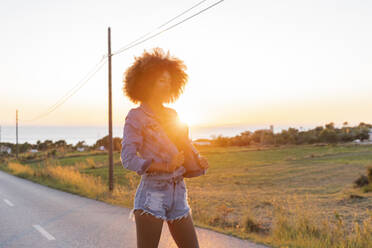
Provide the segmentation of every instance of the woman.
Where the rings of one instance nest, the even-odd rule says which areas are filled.
[[[123,167],[136,172],[142,177],[136,192],[132,213],[135,217],[137,236],[137,247],[157,247],[160,239],[163,221],[167,221],[170,232],[178,247],[188,247],[192,248],[199,247],[197,238],[191,215],[191,210],[187,201],[187,191],[184,180],[188,170],[186,161],[184,152],[182,148],[186,145],[196,157],[201,172],[193,175],[204,175],[209,166],[206,158],[202,157],[192,144],[188,136],[188,127],[183,126],[180,122],[177,113],[174,109],[163,106],[164,103],[174,102],[183,91],[188,77],[185,71],[186,67],[182,61],[165,53],[158,47],[149,52],[145,52],[139,57],[135,57],[135,62],[125,71],[123,93],[134,103],[140,103],[139,107],[131,109],[126,116],[123,135],[121,157]]]

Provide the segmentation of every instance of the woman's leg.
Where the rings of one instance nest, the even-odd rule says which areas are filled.
[[[182,219],[171,221],[173,222],[167,221],[170,232],[176,243],[179,248],[199,248],[199,246],[194,226],[191,215],[190,214],[186,216],[188,217],[180,218]]]
[[[140,248],[154,248],[158,247],[158,242],[159,244],[162,229],[163,221],[162,219],[157,218],[150,214],[146,213],[142,214],[142,210],[135,210],[134,213],[136,223],[137,243],[137,247]]]

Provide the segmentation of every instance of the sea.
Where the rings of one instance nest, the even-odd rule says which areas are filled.
[[[51,140],[54,142],[60,140],[64,140],[69,144],[75,144],[80,141],[85,141],[85,144],[90,145],[95,144],[98,139],[100,139],[108,134],[108,126],[18,126],[18,142],[23,143],[27,142],[35,145],[39,141]],[[250,125],[234,124],[236,125],[216,126],[190,126],[189,133],[190,138],[193,140],[204,138],[205,139],[210,139],[221,135],[227,137],[232,137],[238,135],[242,132],[247,131],[253,132],[259,129],[269,129],[270,125],[254,126]],[[0,143],[5,142],[16,143],[16,130],[15,126],[1,126],[0,133]],[[113,137],[117,137],[122,138],[123,134],[123,126],[113,126]],[[281,130],[289,128],[286,126],[274,126],[274,133],[281,132]],[[299,127],[292,126],[292,127],[299,128]]]

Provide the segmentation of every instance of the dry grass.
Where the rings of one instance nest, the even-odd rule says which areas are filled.
[[[293,209],[287,204],[276,204],[275,207],[272,231],[272,235],[269,239],[275,244],[284,244],[295,247],[307,247],[311,248],[330,247],[340,247],[357,248],[372,247],[372,212],[369,210],[364,211],[366,216],[361,224],[357,219],[355,214],[355,219],[351,221],[351,226],[346,223],[347,221],[346,217],[336,211],[331,215],[322,215],[316,212],[316,209],[310,212],[303,201],[298,201]]]
[[[94,177],[87,175],[81,174],[78,170],[73,167],[65,166],[64,167],[60,166],[49,166],[41,169],[41,175],[45,176],[50,177],[57,180],[61,183],[75,186],[82,194],[92,198],[99,198],[106,190],[106,186],[104,185],[99,177]]]
[[[102,181],[101,177],[94,176],[81,173],[77,168],[91,168],[93,160],[86,163],[75,163],[75,166],[63,166],[59,165],[58,161],[46,160],[43,166],[37,167],[33,167],[12,162],[7,164],[7,167],[16,175],[35,180],[41,183],[71,192],[79,194],[90,198],[103,200],[110,203],[123,205],[127,206],[133,202],[133,197],[136,187],[136,183],[132,176],[128,176],[128,181],[131,182],[131,190],[120,185],[115,185],[113,192],[109,192],[106,184]],[[52,183],[48,181],[52,179]]]
[[[12,172],[17,175],[28,175],[32,176],[34,174],[34,170],[28,166],[17,163],[12,162],[8,164],[8,168],[11,169]]]
[[[371,215],[372,205],[372,194],[353,187],[353,182],[371,166],[372,154],[369,147],[339,146],[296,146],[279,148],[255,150],[243,147],[221,148],[202,148],[201,153],[207,157],[210,163],[208,175],[196,178],[186,179],[189,203],[192,209],[193,218],[198,225],[270,245],[285,247],[372,247],[372,219]],[[49,172],[49,176],[69,185],[76,185],[82,195],[103,200],[111,203],[132,207],[134,195],[139,181],[138,175],[122,168],[115,170],[115,188],[113,193],[107,193],[107,167],[94,166],[102,162],[97,155],[75,161],[71,158],[64,160],[62,167],[58,162],[48,161],[46,166],[40,166],[40,171]],[[82,180],[90,180],[82,184],[78,182]],[[93,181],[99,177],[99,182]],[[90,192],[96,192],[89,196]]]

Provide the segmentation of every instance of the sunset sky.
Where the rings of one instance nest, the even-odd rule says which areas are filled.
[[[242,124],[261,126],[278,125],[308,126],[323,125],[331,121],[340,126],[345,120],[352,124],[363,122],[372,123],[372,14],[372,1],[297,1],[267,1],[226,0],[210,10],[151,40],[113,57],[113,95],[114,125],[121,126],[129,109],[135,107],[122,93],[122,82],[123,72],[144,49],[160,47],[183,60],[188,67],[189,80],[184,93],[175,104],[168,105],[177,110],[181,118],[190,125],[211,126]],[[2,0],[0,10],[0,73],[1,86],[0,97],[0,125],[14,125],[16,108],[22,120],[31,119],[44,112],[80,81],[107,51],[107,26],[112,28],[112,50],[116,50],[165,22],[198,2],[162,0],[152,1],[91,1]],[[107,63],[84,87],[54,112],[34,122],[19,121],[23,125],[107,125]],[[218,1],[206,1],[186,17]]]

